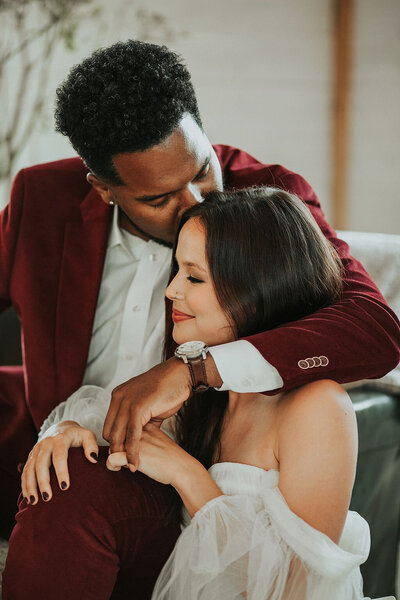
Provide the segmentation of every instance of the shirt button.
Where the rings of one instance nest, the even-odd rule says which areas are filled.
[[[141,306],[139,305],[135,305],[132,307],[132,311],[137,312],[139,312],[141,310]]]
[[[153,253],[149,255],[149,257],[150,261],[155,262],[157,259],[157,255]]]

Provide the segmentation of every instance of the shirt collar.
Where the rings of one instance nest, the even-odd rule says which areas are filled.
[[[113,214],[108,246],[110,248],[120,246],[132,255],[138,259],[146,246],[150,252],[156,252],[165,258],[170,257],[171,249],[165,246],[163,246],[152,240],[146,241],[136,236],[131,235],[126,232],[129,236],[130,243],[128,244],[120,227],[118,221],[119,212],[117,204],[113,208]]]
[[[113,208],[113,213],[112,222],[108,245],[108,249],[118,245],[123,245],[123,241],[120,229],[118,222],[118,207],[115,205]]]
[[[108,249],[120,247],[135,260],[139,260],[146,247],[150,244],[151,246],[151,241],[146,241],[135,235],[131,234],[120,227],[119,222],[119,213],[118,206],[114,205],[112,222],[108,245]]]

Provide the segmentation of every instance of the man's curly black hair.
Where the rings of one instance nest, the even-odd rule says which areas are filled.
[[[96,51],[81,63],[75,66],[57,90],[55,114],[56,130],[69,137],[71,144],[94,174],[110,184],[120,185],[124,183],[118,175],[112,160],[117,153],[143,151],[163,141],[176,129],[184,113],[190,113],[201,128],[202,126],[194,90],[189,72],[179,56],[166,47],[134,40],[128,40]]]

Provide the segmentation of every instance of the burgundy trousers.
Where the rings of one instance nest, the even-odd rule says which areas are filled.
[[[140,473],[132,473],[127,469],[112,473],[105,466],[109,448],[100,448],[99,463],[92,464],[85,458],[81,448],[72,448],[69,453],[70,488],[64,492],[60,490],[52,468],[51,483],[54,497],[48,502],[41,500],[34,506],[27,505],[24,500],[20,500],[17,522],[10,539],[10,546],[3,578],[3,600],[104,600],[145,600],[150,597],[156,579],[171,551],[181,530],[177,522],[167,522],[165,515],[172,493],[171,488],[158,483]]]

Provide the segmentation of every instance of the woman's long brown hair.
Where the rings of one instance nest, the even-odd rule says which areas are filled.
[[[188,209],[182,217],[178,233],[190,218],[200,219],[206,233],[206,255],[217,298],[232,324],[238,339],[256,334],[302,318],[336,301],[342,289],[342,265],[334,249],[322,233],[308,209],[297,197],[280,189],[263,187],[225,192],[210,192],[202,203]],[[228,401],[228,393],[210,389],[206,392],[194,394],[177,414],[175,431],[177,443],[208,469],[218,459],[220,451],[219,441],[224,416]],[[169,309],[167,313],[167,331],[165,353],[167,358],[172,355],[174,344],[172,337],[173,324]],[[170,279],[176,274],[175,261]],[[182,506],[177,498],[175,510]],[[178,242],[177,236],[174,253]]]

